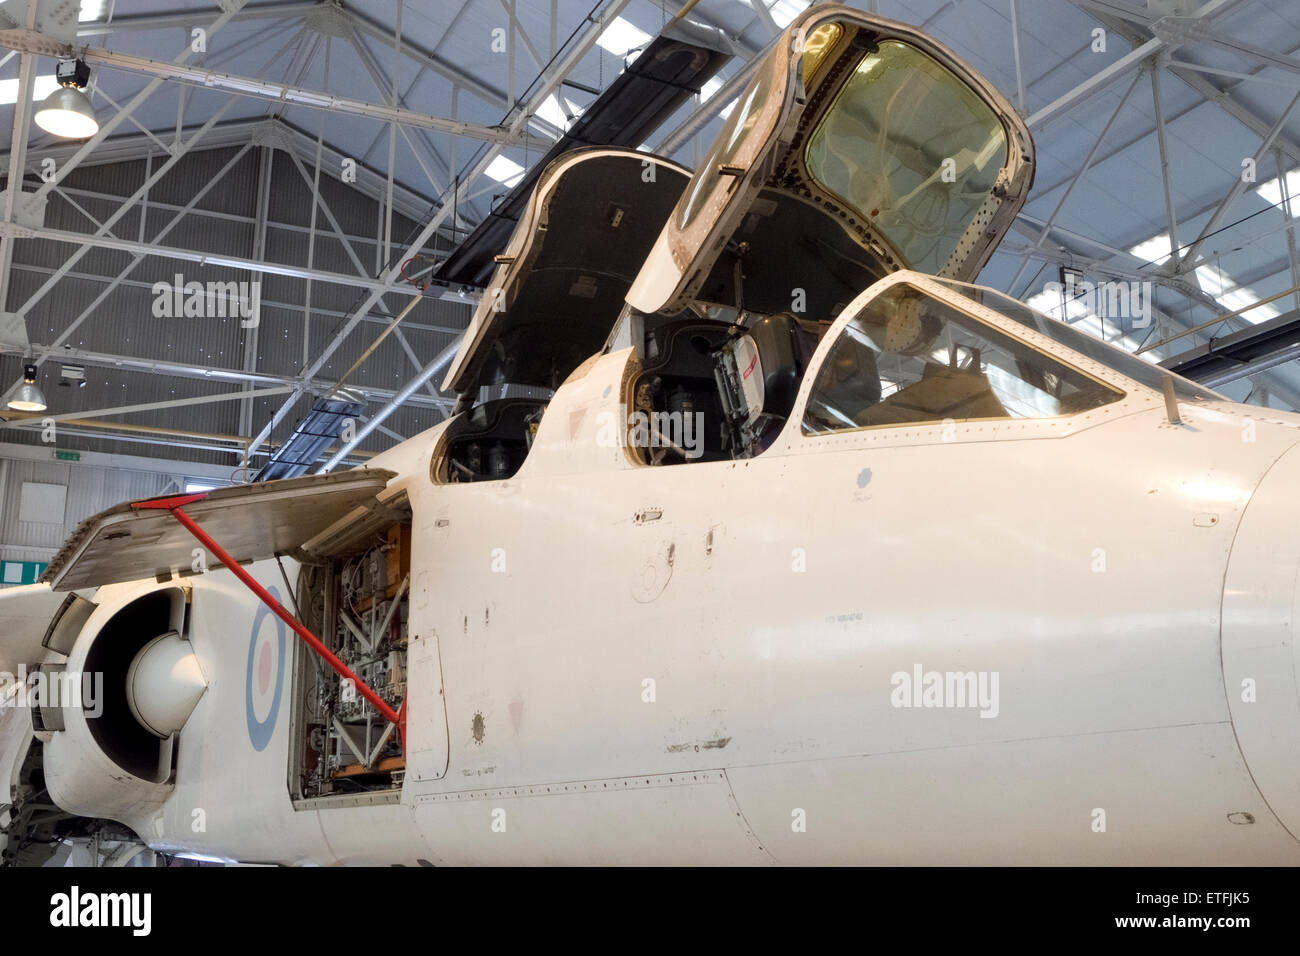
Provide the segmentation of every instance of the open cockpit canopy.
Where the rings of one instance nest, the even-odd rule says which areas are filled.
[[[555,389],[584,359],[599,351],[623,306],[624,297],[688,179],[688,171],[674,163],[638,151],[621,148],[595,148],[565,153],[544,171],[506,250],[497,257],[498,267],[478,307],[442,386],[462,394],[486,385],[513,384]]]
[[[791,310],[828,319],[873,282],[902,268],[967,281],[978,273],[1023,203],[1033,176],[1033,149],[1027,129],[1005,98],[947,49],[913,28],[837,6],[806,10],[787,29],[736,104],[724,128],[675,207],[626,299],[638,312],[674,314],[708,305],[768,314]]]

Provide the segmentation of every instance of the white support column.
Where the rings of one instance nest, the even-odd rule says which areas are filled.
[[[1168,155],[1165,119],[1160,91],[1160,67],[1158,63],[1150,70],[1153,104],[1156,124],[1157,140],[1161,164],[1163,191],[1169,225],[1170,242],[1172,253],[1170,261],[1171,270],[1176,270],[1179,259],[1179,249],[1181,245],[1178,236],[1178,222],[1172,193],[1171,172]]]
[[[1016,90],[1017,96],[1016,109],[1022,116],[1026,116],[1026,92],[1021,57],[1018,0],[1010,0],[1010,27],[1012,38],[1013,56],[1016,80]]]
[[[1292,196],[1289,188],[1287,171],[1283,164],[1281,150],[1274,149],[1275,166],[1277,170],[1279,186],[1282,201],[1281,206],[1284,221],[1290,226],[1294,218],[1291,209],[1292,201],[1300,201],[1300,197]],[[1287,237],[1288,257],[1292,286],[1300,289],[1300,258],[1297,254],[1297,248],[1294,229],[1287,229]],[[1295,307],[1300,308],[1300,290],[1294,296]]]
[[[19,74],[13,116],[13,124],[8,168],[7,187],[2,220],[6,223],[13,223],[18,201],[22,196],[29,128],[28,107],[32,100],[36,65],[36,56],[24,53],[20,58]],[[13,286],[10,280],[14,240],[8,236],[0,236],[0,276],[5,292],[0,298],[0,312],[8,309],[7,299]],[[37,11],[37,0],[28,0],[26,23],[29,30],[34,26]]]

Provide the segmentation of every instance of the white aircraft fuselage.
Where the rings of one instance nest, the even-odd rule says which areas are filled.
[[[952,54],[911,28],[838,7],[814,6],[788,27],[697,173],[624,149],[566,156],[543,175],[471,327],[447,381],[463,400],[452,419],[379,455],[354,474],[383,493],[321,517],[348,493],[337,475],[216,492],[193,518],[217,539],[233,534],[256,582],[316,619],[314,590],[287,587],[318,542],[384,508],[410,526],[409,575],[402,578],[405,741],[389,789],[349,789],[341,772],[308,794],[304,741],[344,732],[299,706],[329,673],[228,568],[189,568],[191,540],[146,516],[107,512],[82,528],[50,567],[56,590],[99,586],[63,653],[0,650],[75,673],[118,668],[99,718],[69,705],[39,724],[17,708],[0,715],[10,785],[35,732],[51,797],[66,813],[123,822],[152,848],[228,860],[275,863],[526,864],[1283,864],[1300,862],[1300,663],[1294,634],[1300,553],[1300,415],[1237,405],[987,290],[969,286],[1023,202],[1033,175],[1032,142],[1010,104]],[[503,441],[492,418],[514,399],[476,406],[472,397],[503,383],[552,389]],[[637,417],[706,414],[708,443],[635,430]],[[139,741],[143,726],[162,740],[156,775],[114,751],[114,733]],[[45,587],[0,596],[0,615],[26,602],[33,621],[53,613]],[[111,645],[172,634],[128,665]],[[269,515],[261,548],[240,514]],[[391,737],[356,763],[373,770]]]
[[[396,805],[295,809],[286,785],[290,723],[282,712],[264,749],[252,747],[245,717],[247,636],[260,606],[224,569],[192,578],[193,647],[210,684],[185,727],[175,786],[150,801],[98,754],[88,733],[74,725],[46,745],[47,777],[61,807],[125,821],[154,847],[246,861],[449,863],[1287,863],[1299,860],[1300,786],[1294,645],[1289,636],[1300,551],[1293,483],[1300,465],[1300,417],[1225,403],[1184,410],[1184,427],[1170,426],[1160,395],[1137,394],[1089,421],[926,426],[826,440],[787,428],[780,443],[753,460],[648,469],[594,440],[601,412],[616,412],[629,352],[611,352],[555,394],[524,468],[508,481],[435,485],[428,475],[442,425],[376,458],[410,495],[415,520],[407,774]],[[998,706],[906,706],[898,673],[997,674]],[[98,597],[103,618],[156,582],[105,587]],[[253,568],[267,586],[281,580],[273,561]],[[1241,700],[1245,680],[1258,688],[1254,703]]]

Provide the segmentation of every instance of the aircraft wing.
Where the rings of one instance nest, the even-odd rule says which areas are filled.
[[[372,505],[395,472],[378,469],[360,469],[220,489],[184,507],[186,512],[241,564],[295,551],[300,546],[357,509]],[[199,544],[167,510],[138,510],[126,502],[83,521],[50,564],[41,580],[58,592],[176,574],[183,576],[193,574],[193,551]]]

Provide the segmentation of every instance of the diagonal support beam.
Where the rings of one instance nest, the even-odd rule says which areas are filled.
[[[163,85],[162,78],[155,78],[145,85],[125,106],[101,126],[98,132],[87,140],[64,164],[59,171],[59,179],[63,178],[84,160],[93,154],[100,143],[106,139],[147,100]],[[215,19],[207,29],[209,39],[235,17],[245,4],[246,0],[226,0],[223,4],[224,13]],[[65,58],[74,48],[60,44],[50,44],[53,50],[44,54]],[[172,61],[173,64],[184,64],[194,52],[188,43]],[[46,183],[37,190],[37,198],[44,198],[52,188],[53,183]],[[32,30],[19,31],[26,34],[34,34]],[[0,39],[0,46],[6,45]]]
[[[379,279],[366,279],[353,275],[329,272],[323,270],[232,255],[144,243],[133,240],[50,229],[34,229],[20,225],[0,223],[0,236],[29,239],[41,239],[81,246],[80,255],[88,248],[113,249],[141,256],[155,256],[206,265],[223,266],[255,272],[267,273],[371,290],[371,294],[377,298],[385,293],[419,296],[421,292],[413,287],[395,287]],[[57,271],[51,279],[61,274]]]
[[[296,377],[271,373],[266,371],[246,372],[241,369],[225,368],[112,354],[82,349],[55,348],[45,345],[32,344],[30,352],[33,356],[72,362],[89,367],[107,368],[148,373],[179,378],[234,383],[250,382],[275,387],[284,385],[296,390],[322,394],[330,390],[334,383],[321,380],[303,381]],[[369,401],[387,402],[395,396],[396,390],[368,386],[351,386],[351,390],[359,392]],[[454,405],[451,399],[416,394],[411,398],[409,404],[446,411]],[[239,439],[242,445],[248,439],[244,436]]]
[[[1157,141],[1161,164],[1163,191],[1169,225],[1170,244],[1172,252],[1171,264],[1176,271],[1179,255],[1178,221],[1172,192],[1171,173],[1168,152],[1165,118],[1160,90],[1160,70],[1157,66],[1150,71],[1151,81],[1151,88],[1156,125]]]
[[[1049,104],[1033,114],[1025,121],[1032,131],[1057,115],[1071,108],[1129,72],[1139,67],[1145,60],[1163,50],[1176,48],[1177,43],[1172,44],[1158,37],[1153,37]],[[1186,19],[1198,20],[1210,17],[1239,0],[1210,0]]]
[[[1182,255],[1179,267],[1181,271],[1196,267],[1198,253],[1205,242],[1219,227],[1230,208],[1254,182],[1247,183],[1243,177],[1238,176],[1233,187],[1215,210],[1197,238]],[[1300,93],[1297,93],[1267,134],[1252,159],[1256,168],[1273,147],[1274,143],[1296,106],[1300,101]]]
[[[372,103],[293,85],[215,71],[182,63],[161,61],[97,47],[76,50],[73,46],[53,43],[35,30],[0,30],[0,46],[28,53],[69,58],[77,54],[88,63],[138,74],[295,106],[353,115],[495,143],[501,142],[544,149],[550,146],[549,141],[516,130],[510,132],[469,122],[446,119],[394,106]]]
[[[206,26],[221,17],[221,12],[195,9],[176,13],[119,15],[115,9],[110,22],[97,21],[79,23],[77,29],[78,38],[106,36],[126,31],[136,32],[175,29],[187,31],[196,26]],[[251,7],[243,8],[229,19],[241,22],[268,19],[276,20],[304,16],[322,7],[318,0],[293,0],[293,2],[271,3],[259,3]]]
[[[403,45],[403,56],[423,67],[443,76],[457,86],[475,94],[489,104],[505,111],[510,105],[504,92],[491,87],[480,79],[452,65],[434,52],[429,52],[407,41]],[[390,43],[392,38],[389,29],[354,9],[347,9],[344,14],[358,31],[370,36],[384,44]],[[469,9],[467,4],[461,9]]]
[[[98,308],[119,285],[124,282],[146,257],[143,252],[134,256],[131,262],[126,265],[52,343],[55,347],[63,345]],[[221,182],[229,171],[234,168],[252,146],[246,145],[235,154],[191,199],[189,204],[177,212],[166,225],[161,228],[149,244],[149,248],[154,249],[205,196],[209,190]],[[76,274],[64,269],[63,276]],[[143,229],[145,218],[142,214],[141,223]],[[43,364],[44,359],[39,359],[37,364]],[[51,275],[58,275],[58,269]]]
[[[561,82],[591,48],[613,19],[626,8],[631,0],[608,0],[602,10],[588,19],[568,50],[554,59],[552,69],[538,78],[527,102],[520,104],[508,126],[511,132],[523,128],[530,116],[559,86]],[[425,245],[491,163],[501,152],[502,144],[494,144],[488,148],[472,163],[465,176],[443,197],[439,211],[429,218],[407,248],[414,253]],[[307,378],[313,378],[384,293],[382,289],[369,293],[305,372]],[[292,399],[284,403],[254,440],[255,445],[263,442],[293,403]],[[378,280],[391,289],[400,278],[401,262],[391,263]],[[400,402],[395,400],[377,412],[373,419],[382,422]],[[401,391],[414,393],[423,383],[418,375],[412,388],[411,383]]]
[[[313,214],[318,210],[324,213],[331,230],[361,277],[366,275],[365,269],[352,243],[343,232],[339,223],[300,160],[289,154],[298,172],[312,191],[315,203]],[[400,328],[395,328],[395,322],[388,327],[396,333],[397,340],[414,368],[418,370],[421,366]],[[376,304],[386,315],[392,315],[382,298]],[[436,396],[436,389],[428,388],[429,394]],[[389,333],[387,328],[380,338]],[[409,307],[402,314],[410,311]]]
[[[130,209],[137,202],[199,142],[204,134],[216,124],[232,105],[232,101],[222,107],[158,168],[105,222],[93,235],[65,241],[79,241],[84,247],[73,253],[63,264],[28,300],[17,312],[24,316],[85,256],[95,241],[119,241],[106,239],[107,233]],[[53,238],[56,230],[39,230],[13,231],[21,228],[5,223],[5,228],[18,237]],[[40,189],[48,191],[53,188],[54,183],[48,183]],[[75,232],[67,236],[79,236]]]
[[[317,473],[322,474],[330,471],[335,467],[376,428],[399,407],[412,397],[422,386],[449,365],[459,349],[462,337],[459,337],[438,354],[415,378],[410,381],[396,394],[392,400],[380,409],[358,430],[352,440],[344,443],[335,454],[318,469]]]
[[[1221,89],[1194,71],[1170,64],[1169,71],[1208,100],[1215,103],[1218,107],[1261,137],[1269,134],[1271,123],[1242,104],[1233,97],[1231,90]],[[1296,162],[1300,162],[1300,144],[1279,133],[1275,138],[1275,145]]]
[[[1040,236],[1035,243],[1035,248],[1040,247],[1050,234],[1057,218],[1076,187],[1086,175],[1111,129],[1127,103],[1140,78],[1136,76],[1125,92],[1092,146],[1076,176],[1072,179],[1044,225]],[[1027,257],[1007,287],[1013,289],[1019,281],[1030,261]]]
[[[197,396],[146,403],[66,413],[59,415],[43,415],[42,419],[57,422],[142,413],[177,407],[242,400],[250,397],[257,398],[283,394],[291,390],[291,386],[279,386],[252,391],[240,391],[207,396]]]

